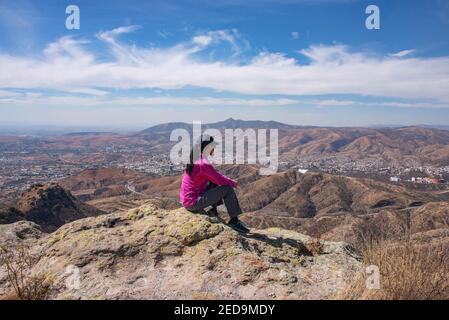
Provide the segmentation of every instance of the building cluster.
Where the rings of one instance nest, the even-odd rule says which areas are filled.
[[[35,184],[58,180],[75,174],[85,169],[94,168],[95,165],[84,163],[66,163],[62,161],[53,161],[33,159],[28,159],[26,160],[14,157],[7,159],[4,157],[0,159],[0,191],[23,191]]]
[[[178,174],[184,170],[184,165],[175,165],[171,162],[168,152],[153,150],[148,150],[138,145],[113,146],[72,148],[64,149],[61,145],[43,150],[38,143],[27,142],[12,145],[0,144],[0,192],[21,191],[34,184],[58,180],[70,176],[75,175],[83,170],[108,167],[120,167],[156,175],[171,175]],[[407,182],[419,184],[444,184],[449,178],[449,166],[424,166],[414,163],[392,163],[380,158],[369,158],[357,159],[341,154],[339,155],[318,155],[289,157],[281,156],[279,160],[279,170],[292,169],[304,173],[309,170],[341,175],[351,175],[377,177],[395,182]]]
[[[177,174],[183,170],[182,166],[172,164],[168,155],[158,154],[153,154],[149,152],[119,152],[115,148],[113,153],[89,153],[84,150],[78,153],[71,148],[70,152],[53,151],[49,151],[44,155],[40,152],[18,150],[17,152],[10,151],[1,155],[0,160],[0,193],[15,191],[20,192],[25,190],[35,184],[59,180],[77,174],[83,170],[108,167],[122,167],[147,173],[161,175],[170,175]]]
[[[171,175],[179,173],[185,168],[181,165],[175,165],[171,162],[170,158],[166,155],[160,154],[147,154],[144,156],[135,156],[130,158],[126,158],[119,162],[117,166],[138,171],[152,174],[163,175]]]
[[[350,175],[374,177],[385,179],[395,183],[400,182],[406,182],[420,184],[446,184],[449,176],[449,166],[441,166],[423,165],[412,163],[391,163],[381,158],[377,159],[373,158],[355,159],[345,156],[338,155],[336,156],[309,156],[292,159],[284,160],[285,167],[295,169],[301,171],[313,170],[338,175]]]

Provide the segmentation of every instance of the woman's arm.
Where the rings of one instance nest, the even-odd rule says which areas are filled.
[[[205,175],[209,180],[218,185],[228,185],[234,188],[237,186],[236,182],[228,177],[219,173],[211,164],[205,163],[201,166],[201,173]]]

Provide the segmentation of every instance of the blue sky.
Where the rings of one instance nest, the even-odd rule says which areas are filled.
[[[306,125],[361,126],[380,124],[449,124],[449,4],[448,0],[412,1],[305,0],[143,1],[0,1],[0,125],[53,125],[139,128],[159,122],[201,120],[207,122],[229,118],[273,120]],[[67,30],[65,26],[65,8],[72,3],[80,8],[81,30]],[[370,3],[380,7],[380,30],[369,30],[365,28],[366,8]]]

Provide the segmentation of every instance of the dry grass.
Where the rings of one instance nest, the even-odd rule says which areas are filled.
[[[9,292],[0,298],[4,300],[40,300],[47,299],[52,289],[53,282],[51,276],[48,274],[32,274],[31,271],[32,267],[39,261],[40,257],[37,255],[31,253],[28,247],[21,245],[20,246],[0,247],[0,268],[2,268],[6,271],[8,284],[11,289]]]
[[[310,242],[306,243],[306,247],[309,252],[314,256],[317,256],[323,254],[324,248],[324,243],[319,236],[315,238],[312,238],[312,240]]]
[[[366,285],[367,273],[360,274],[355,280],[342,294],[339,298],[348,299],[368,299],[391,300],[430,300],[449,299],[449,246],[447,242],[423,244],[408,238],[392,242],[386,241],[374,241],[367,245],[363,252],[365,266],[375,265],[379,268],[380,278],[380,289],[368,289]]]

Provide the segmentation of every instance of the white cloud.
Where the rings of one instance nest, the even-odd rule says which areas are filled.
[[[417,50],[413,49],[409,49],[411,50],[404,50],[390,55],[390,56],[395,57],[403,57],[411,54],[415,52]]]
[[[120,27],[107,31],[102,31],[98,33],[97,32],[97,37],[107,42],[115,44],[116,42],[116,37],[122,34],[129,33],[133,32],[139,29],[140,27],[135,25],[131,25],[129,26]]]
[[[0,90],[0,98],[6,98],[19,96],[20,94],[16,92],[5,90]]]
[[[298,100],[281,98],[277,99],[253,99],[231,98],[199,97],[201,98],[181,97],[169,97],[165,96],[151,97],[116,97],[118,98],[99,96],[85,97],[69,95],[67,96],[34,96],[30,98],[29,96],[7,96],[8,99],[2,99],[0,91],[0,105],[4,104],[20,106],[34,105],[47,106],[111,106],[182,106],[251,106],[263,107],[270,106],[282,106],[298,104]]]
[[[239,54],[250,47],[248,41],[243,38],[237,29],[230,29],[228,30],[220,30],[210,31],[206,32],[193,37],[192,42],[197,45],[202,49],[213,44],[216,44],[224,42],[228,43],[231,47],[234,53],[233,54],[234,56]]]
[[[64,91],[69,93],[82,94],[96,96],[104,96],[108,94],[108,91],[101,90],[90,88],[71,88],[69,89],[65,89]]]
[[[301,63],[296,59],[283,53],[263,52],[242,63],[238,63],[226,57],[211,61],[200,57],[198,53],[209,49],[212,44],[227,43],[233,48],[234,53],[243,50],[246,42],[236,30],[226,30],[212,31],[197,35],[192,40],[169,47],[156,47],[144,48],[119,42],[117,36],[137,30],[135,25],[98,33],[97,37],[108,45],[111,60],[106,62],[98,59],[96,52],[87,49],[86,40],[64,37],[48,45],[40,59],[29,57],[0,54],[0,88],[35,89],[60,90],[70,92],[76,91],[98,95],[104,94],[103,90],[117,89],[146,88],[173,89],[188,86],[199,87],[242,94],[261,95],[275,94],[290,95],[302,95],[347,94],[412,99],[427,99],[437,101],[449,101],[449,57],[429,58],[409,57],[405,53],[400,60],[395,56],[374,56],[360,52],[352,52],[348,47],[341,45],[326,46],[320,45],[301,50],[300,54],[308,58],[309,62]]]
[[[165,30],[159,30],[157,33],[159,36],[165,39],[169,38],[171,34],[171,33]]]
[[[401,108],[440,109],[449,109],[449,102],[410,102],[386,101],[382,102],[341,99],[315,98],[311,99],[277,98],[242,98],[204,97],[195,97],[155,96],[154,97],[134,96],[114,97],[100,90],[96,92],[85,91],[81,88],[77,89],[73,89],[73,93],[82,93],[86,96],[74,95],[57,95],[49,96],[34,92],[28,92],[22,93],[6,91],[0,91],[0,106],[52,106],[57,107],[61,106],[72,107],[77,107],[81,106],[88,107],[97,107],[101,106],[108,107],[173,107],[177,106],[184,107],[213,107],[217,106],[224,107],[229,106],[240,107],[271,107],[294,106],[321,107],[378,107]]]
[[[363,103],[351,100],[346,100],[329,99],[325,99],[321,100],[314,100],[309,102],[313,105],[326,107],[341,106],[342,106],[363,105]]]
[[[193,42],[198,45],[202,46],[206,46],[210,44],[213,40],[213,38],[209,35],[198,35],[193,38]]]

